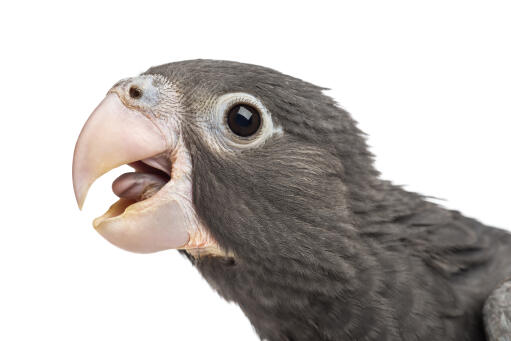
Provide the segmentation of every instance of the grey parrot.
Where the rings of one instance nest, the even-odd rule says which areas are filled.
[[[77,141],[73,162],[73,183],[78,206],[82,206],[89,188],[98,177],[121,165],[130,165],[135,171],[120,175],[112,184],[113,192],[121,198],[102,216],[93,221],[94,228],[112,244],[130,251],[145,253],[177,248],[222,297],[239,305],[262,340],[433,340],[500,341],[511,340],[511,273],[511,234],[503,230],[486,226],[455,211],[446,209],[379,177],[364,137],[351,116],[324,93],[322,88],[264,67],[227,61],[191,60],[152,67],[139,76],[121,80],[113,86],[85,124]]]

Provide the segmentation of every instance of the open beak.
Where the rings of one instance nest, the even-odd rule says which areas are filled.
[[[165,151],[166,147],[164,137],[153,123],[141,113],[130,109],[123,105],[117,95],[111,93],[104,99],[92,114],[86,123],[81,132],[75,148],[73,164],[73,182],[76,200],[81,210],[88,191],[93,182],[102,175],[119,166],[154,156]]]
[[[169,154],[166,137],[156,123],[143,112],[126,107],[117,94],[111,91],[94,111],[83,128],[76,144],[73,162],[73,185],[78,207],[82,207],[89,189],[93,182],[102,175],[115,168],[125,164],[134,165],[136,172],[127,174],[143,175],[147,178],[161,176],[154,174],[144,174],[136,173],[142,169],[152,168],[150,159],[154,161],[156,156]],[[168,195],[172,188],[171,170],[169,168],[167,182],[162,183],[159,190],[150,197],[138,198],[123,195],[105,214],[94,221],[95,229],[112,243],[126,250],[137,252],[153,252],[173,248],[181,248],[188,242],[189,238],[187,215],[182,206],[172,195]],[[126,193],[130,191],[122,189],[123,179],[119,179],[114,184],[114,191]],[[137,176],[136,185],[140,187],[143,182],[139,181],[143,176]]]

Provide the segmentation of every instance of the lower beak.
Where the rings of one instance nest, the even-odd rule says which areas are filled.
[[[116,93],[110,93],[93,112],[83,128],[76,144],[73,162],[73,184],[78,207],[82,207],[89,188],[97,178],[116,167],[152,157],[168,150],[165,136],[154,122],[143,113],[125,106]],[[181,247],[189,241],[186,217],[181,206],[172,196],[166,195],[171,187],[167,185],[149,199],[137,202],[121,199],[116,203],[101,217],[95,220],[94,226],[107,240],[124,249],[136,252],[151,252]]]

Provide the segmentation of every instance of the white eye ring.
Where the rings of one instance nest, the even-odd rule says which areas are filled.
[[[282,129],[275,129],[271,116],[271,115],[264,105],[255,97],[249,94],[239,92],[237,93],[230,93],[220,96],[217,100],[214,119],[221,132],[223,142],[229,146],[232,147],[247,149],[256,147],[260,145],[276,132]],[[245,137],[239,136],[232,132],[227,123],[227,115],[230,109],[239,104],[245,104],[253,107],[259,112],[261,121],[259,129],[254,135]]]

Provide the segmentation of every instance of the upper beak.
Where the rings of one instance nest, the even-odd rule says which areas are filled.
[[[93,182],[103,174],[119,166],[154,156],[166,150],[166,141],[165,137],[154,123],[141,112],[129,108],[124,105],[117,94],[110,92],[94,111],[82,129],[75,148],[72,168],[74,192],[80,210],[85,200],[88,191]]]

